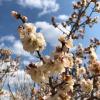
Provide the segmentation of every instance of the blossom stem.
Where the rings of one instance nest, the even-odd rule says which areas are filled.
[[[38,56],[41,61],[43,61],[44,64],[45,62],[42,56],[38,50],[37,52]]]

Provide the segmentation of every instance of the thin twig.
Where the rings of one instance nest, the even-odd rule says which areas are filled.
[[[11,94],[13,98],[13,100],[17,100],[16,99],[13,93],[9,84],[8,82],[8,87]]]
[[[42,56],[38,50],[37,52],[38,56],[41,61],[43,61],[44,64],[45,62]]]

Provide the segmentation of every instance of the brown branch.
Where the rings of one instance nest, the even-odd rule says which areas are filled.
[[[56,94],[57,92],[55,90],[54,85],[53,87],[52,77],[49,77],[49,85],[51,89],[52,96]]]
[[[37,52],[38,56],[41,61],[43,61],[44,64],[45,62],[42,56],[38,50]]]
[[[72,34],[80,27],[78,24],[78,22],[80,22],[81,17],[83,13],[87,10],[91,2],[89,2],[83,11],[83,8],[80,9],[78,15],[77,21],[76,22],[73,26],[71,30],[69,36],[68,34],[68,39],[71,35]]]

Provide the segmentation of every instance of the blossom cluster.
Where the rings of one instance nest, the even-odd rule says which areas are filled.
[[[56,74],[58,74],[64,72],[65,72],[66,68],[71,69],[73,65],[73,55],[69,53],[65,53],[62,51],[60,51],[58,50],[62,48],[59,47],[55,49],[57,50],[56,51],[52,53],[53,54],[49,57],[50,56],[44,57],[44,61],[46,62],[42,63],[42,62],[35,64],[31,64],[27,67],[28,71],[28,72],[31,76],[33,80],[40,84],[42,83],[40,82],[48,82],[49,75],[50,76]]]
[[[43,50],[45,48],[46,44],[43,34],[41,33],[36,32],[36,28],[34,24],[32,23],[27,23],[26,21],[28,20],[26,16],[21,16],[21,14],[17,13],[19,12],[13,11],[11,12],[12,16],[13,16],[17,19],[21,19],[23,23],[23,24],[18,27],[18,30],[21,41],[23,45],[23,49],[27,51],[33,53],[31,52]]]
[[[39,51],[44,49],[46,45],[46,43],[44,37],[42,33],[37,33],[36,30],[36,26],[35,28],[34,24],[30,23],[24,23],[24,24],[19,26],[18,29],[19,34],[21,41],[23,45],[23,49],[29,52]]]
[[[0,49],[0,55],[4,55],[8,56],[11,55],[12,51],[11,53],[11,50],[4,49]]]

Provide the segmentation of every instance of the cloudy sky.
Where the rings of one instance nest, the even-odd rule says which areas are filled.
[[[74,0],[0,0],[0,48],[8,48],[12,49],[15,54],[23,56],[23,58],[30,60],[31,60],[35,59],[28,53],[23,50],[22,45],[19,39],[18,33],[17,32],[17,28],[21,23],[20,21],[16,21],[10,14],[11,11],[14,10],[18,11],[19,12],[28,17],[29,21],[30,22],[34,23],[40,30],[44,35],[48,44],[47,48],[44,53],[46,54],[50,53],[58,43],[57,38],[61,32],[53,27],[51,24],[51,16],[56,16],[58,21],[66,20],[71,13],[72,11],[72,1]],[[98,37],[99,40],[100,38],[100,23],[99,23],[96,25],[91,29],[87,29],[86,38],[85,40],[81,40],[79,41],[85,45],[87,44],[89,38],[93,36]],[[100,57],[100,50],[99,48],[97,52],[99,57]],[[25,63],[27,63],[27,60],[24,60]]]

